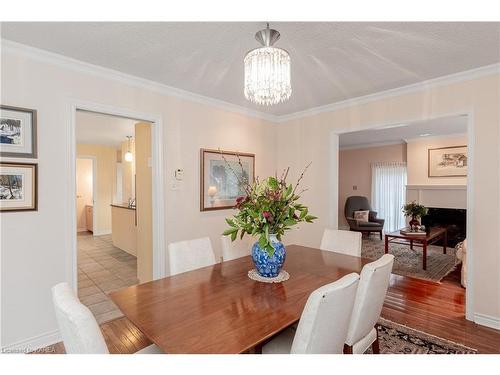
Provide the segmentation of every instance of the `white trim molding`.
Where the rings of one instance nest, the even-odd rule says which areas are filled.
[[[500,318],[491,316],[485,314],[475,313],[474,316],[474,322],[477,324],[491,328],[495,329],[500,330]]]
[[[395,140],[393,141],[378,142],[370,143],[366,143],[353,145],[345,146],[339,146],[339,150],[341,151],[346,150],[354,150],[359,149],[374,148],[388,146],[394,145],[405,144],[405,140]]]
[[[55,330],[46,333],[22,340],[6,346],[1,348],[0,353],[3,354],[26,354],[34,351],[40,349],[45,348],[49,346],[62,341],[59,330]]]
[[[70,172],[70,179],[68,183],[67,197],[68,201],[66,214],[68,226],[67,230],[69,243],[67,248],[72,249],[67,266],[67,280],[71,281],[73,288],[77,290],[77,249],[76,226],[76,139],[75,135],[76,123],[76,110],[82,110],[130,118],[140,121],[146,121],[152,123],[152,183],[153,189],[152,196],[153,274],[153,279],[157,279],[165,276],[165,235],[165,184],[163,171],[165,163],[164,158],[164,124],[161,115],[137,112],[123,108],[97,103],[68,98],[68,114],[67,167]],[[108,234],[102,231],[94,235]]]
[[[5,51],[28,57],[38,61],[116,81],[132,86],[210,106],[260,119],[274,123],[281,123],[326,112],[333,111],[378,100],[421,91],[428,89],[478,78],[494,74],[500,74],[500,63],[485,66],[465,71],[439,77],[392,89],[352,98],[284,115],[276,115],[259,111],[239,105],[187,91],[111,69],[88,63],[65,56],[5,39],[0,39],[2,53]]]
[[[379,100],[409,94],[455,83],[471,80],[490,75],[496,74],[500,74],[500,63],[496,63],[474,69],[456,73],[396,88],[378,92],[333,103],[285,115],[277,116],[277,122],[282,123],[327,112],[331,112],[345,108],[360,105]]]
[[[467,185],[408,185],[406,186],[408,190],[467,190]]]
[[[426,136],[422,136],[410,138],[406,138],[403,140],[407,143],[410,143],[423,142],[431,140],[450,139],[465,137],[467,137],[467,133],[451,133],[449,134],[436,135]]]
[[[231,103],[222,100],[209,97],[173,87],[153,81],[128,74],[112,69],[96,65],[62,55],[15,42],[5,39],[1,39],[1,50],[14,53],[31,58],[38,61],[55,65],[64,68],[120,82],[131,86],[145,89],[154,92],[206,105],[268,121],[273,122],[277,121],[278,116],[262,112]]]

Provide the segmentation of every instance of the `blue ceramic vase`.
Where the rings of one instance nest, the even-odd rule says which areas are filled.
[[[270,278],[278,276],[279,273],[285,261],[286,255],[285,246],[277,239],[276,235],[270,234],[269,236],[271,244],[274,247],[275,251],[271,258],[266,250],[261,248],[258,241],[253,245],[252,250],[252,258],[256,268],[258,272],[261,276]]]

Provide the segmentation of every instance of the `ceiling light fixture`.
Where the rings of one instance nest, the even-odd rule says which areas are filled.
[[[272,46],[280,37],[280,33],[276,30],[270,29],[268,23],[266,29],[258,31],[255,35],[255,39],[264,46],[249,51],[245,56],[244,61],[245,74],[244,93],[247,100],[260,105],[272,105],[289,100],[292,91],[290,80],[290,56],[286,50],[274,47]]]
[[[126,136],[128,140],[128,150],[125,154],[124,157],[125,161],[130,162],[134,161],[133,160],[133,155],[131,151],[130,143],[132,136]]]
[[[431,133],[424,133],[419,135],[421,137],[426,137],[431,135]]]

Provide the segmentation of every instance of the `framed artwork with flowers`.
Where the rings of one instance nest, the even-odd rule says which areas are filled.
[[[237,199],[245,195],[245,186],[249,183],[253,183],[255,176],[255,155],[250,153],[244,153],[232,151],[201,149],[200,152],[200,211],[204,211],[228,209],[234,208]]]

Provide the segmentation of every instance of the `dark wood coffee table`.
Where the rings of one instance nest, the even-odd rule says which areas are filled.
[[[422,247],[423,251],[423,269],[426,270],[427,266],[427,247],[441,239],[443,239],[443,254],[446,254],[447,242],[447,228],[435,227],[430,229],[429,233],[424,236],[410,235],[401,234],[400,230],[388,233],[385,234],[385,253],[387,254],[389,251],[389,243],[398,244],[409,245],[411,250],[415,246]]]

